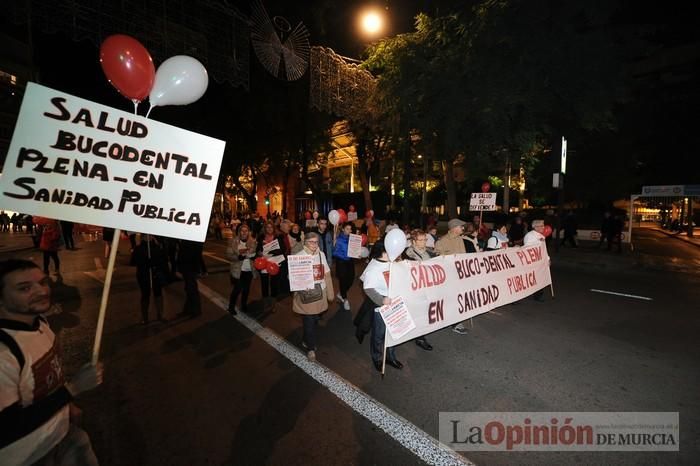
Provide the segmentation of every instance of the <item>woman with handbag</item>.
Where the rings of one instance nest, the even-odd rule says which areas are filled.
[[[307,234],[304,240],[304,249],[296,254],[313,256],[314,289],[294,292],[293,301],[293,312],[302,315],[303,327],[302,347],[307,351],[307,356],[310,361],[315,361],[316,341],[316,328],[321,314],[328,309],[328,303],[333,301],[334,292],[330,268],[327,262],[325,255],[320,252],[319,243],[321,237],[317,234],[312,232]]]
[[[256,254],[256,242],[250,233],[248,225],[244,223],[239,223],[235,235],[231,238],[227,251],[227,255],[231,262],[230,269],[230,280],[233,287],[230,296],[228,310],[232,315],[236,315],[238,310],[247,312],[247,301],[252,280],[254,276],[254,269],[252,261]],[[236,304],[240,293],[241,301],[240,307]]]

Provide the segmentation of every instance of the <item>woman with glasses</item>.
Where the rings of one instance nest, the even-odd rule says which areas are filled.
[[[316,328],[321,314],[328,309],[328,303],[333,301],[334,292],[330,269],[325,256],[320,250],[319,243],[320,236],[316,233],[310,231],[304,239],[304,248],[294,255],[308,255],[312,257],[314,284],[314,289],[294,292],[292,310],[302,316],[303,328],[302,346],[307,352],[307,356],[310,361],[316,361]]]
[[[428,260],[437,256],[438,254],[430,251],[427,247],[428,234],[420,229],[415,229],[410,232],[411,244],[404,252],[404,256],[409,260],[418,261]],[[417,346],[427,351],[432,351],[433,349],[432,345],[428,342],[425,336],[421,336],[415,340]]]

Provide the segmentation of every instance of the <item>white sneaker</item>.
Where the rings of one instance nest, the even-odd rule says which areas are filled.
[[[316,359],[315,351],[312,350],[307,352],[307,357],[309,361],[314,362]]]
[[[343,306],[345,310],[349,311],[351,309],[349,301],[346,298],[343,302]]]

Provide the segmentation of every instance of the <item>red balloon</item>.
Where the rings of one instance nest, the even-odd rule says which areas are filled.
[[[361,245],[364,246],[368,245],[367,244],[368,238],[366,234],[363,234],[361,235],[362,239]]]
[[[348,221],[347,213],[344,212],[344,210],[341,214],[339,211],[339,223],[344,223]]]
[[[552,227],[549,225],[545,225],[544,230],[544,235],[545,237],[549,237],[552,233]]]
[[[489,182],[484,182],[483,184],[482,182],[481,189],[484,194],[485,193],[489,192],[491,186]]]
[[[280,270],[280,268],[278,264],[274,262],[270,261],[269,260],[266,266],[266,269],[269,274],[273,276],[279,274]]]
[[[266,268],[268,263],[267,259],[263,257],[259,257],[254,260],[254,266],[256,270],[262,270]]]
[[[306,211],[304,215],[305,219],[307,220],[311,219],[311,215],[312,216],[310,212],[308,211]]]
[[[103,70],[110,83],[126,98],[139,102],[148,97],[154,83],[155,75],[155,67],[149,53],[141,43],[132,37],[120,34],[107,37],[100,47],[100,62]]]

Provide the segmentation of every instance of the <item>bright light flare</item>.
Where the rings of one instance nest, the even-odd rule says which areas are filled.
[[[370,35],[374,35],[378,33],[382,30],[383,26],[384,19],[382,14],[375,10],[367,10],[361,14],[360,20],[360,24],[361,28],[365,33]]]

